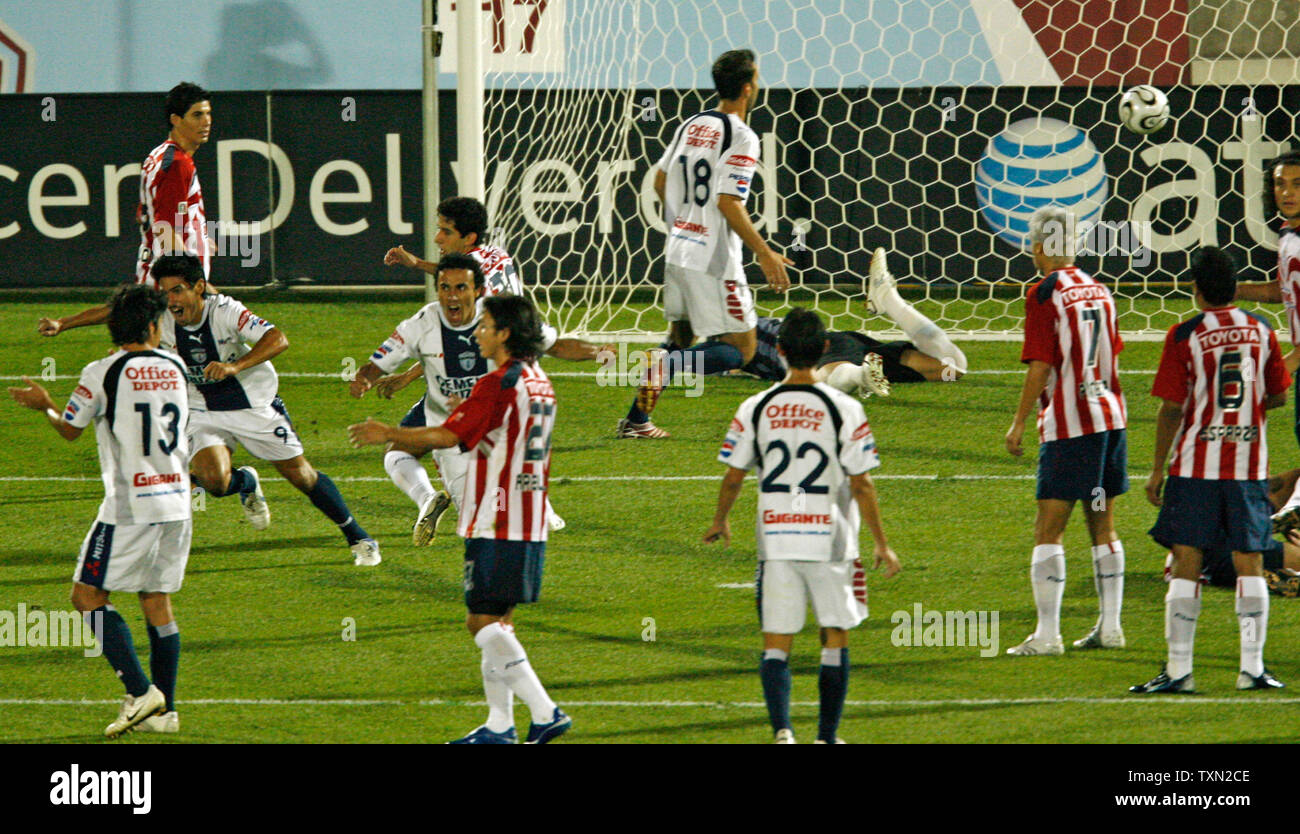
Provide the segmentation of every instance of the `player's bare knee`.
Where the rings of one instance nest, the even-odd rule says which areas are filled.
[[[315,487],[317,479],[317,471],[301,456],[286,460],[273,462],[277,471],[297,489],[304,493],[308,493]]]
[[[80,583],[74,583],[70,597],[71,603],[78,612],[84,613],[92,611],[106,604],[110,595],[101,589]]]

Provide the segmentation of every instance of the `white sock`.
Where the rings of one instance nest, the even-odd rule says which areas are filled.
[[[1241,670],[1257,678],[1264,671],[1263,652],[1266,636],[1269,608],[1268,585],[1263,577],[1238,577],[1237,584],[1236,611],[1239,622],[1240,636]]]
[[[963,352],[951,340],[943,329],[938,326],[899,295],[896,289],[890,289],[882,299],[882,311],[892,319],[903,331],[920,352],[931,356],[963,373],[967,372],[967,360]]]
[[[483,649],[481,667],[485,694],[489,709],[489,716],[486,723],[487,728],[493,732],[502,733],[514,726],[513,708],[514,702],[513,693],[501,676],[500,671],[494,668],[489,658],[487,651]]]
[[[1175,680],[1192,673],[1195,630],[1201,607],[1200,588],[1199,581],[1175,578],[1170,581],[1166,599],[1166,625],[1165,632],[1168,645],[1168,660],[1166,670],[1169,677]]]
[[[1116,540],[1106,545],[1094,546],[1092,550],[1092,559],[1094,575],[1094,583],[1099,597],[1100,623],[1103,631],[1112,632],[1120,629],[1120,613],[1122,608],[1125,566],[1124,552],[1121,541]]]
[[[1033,550],[1031,565],[1031,581],[1038,614],[1038,621],[1035,636],[1040,639],[1050,641],[1058,639],[1060,632],[1060,611],[1065,581],[1065,569],[1064,548],[1060,544],[1037,545]]]
[[[769,648],[764,650],[763,656],[763,660],[768,660],[787,661],[789,656],[788,652],[779,649]]]
[[[417,508],[422,507],[425,502],[435,494],[429,476],[423,465],[413,456],[408,453],[394,450],[386,453],[384,457],[384,467],[394,484],[416,503]]]
[[[494,669],[500,670],[502,681],[528,705],[534,723],[544,723],[550,721],[557,706],[549,697],[529,662],[522,646],[515,635],[512,627],[496,621],[482,629],[475,635],[475,642],[489,655]]]
[[[856,395],[859,387],[861,366],[846,362],[834,369],[825,379],[828,384],[835,388],[851,395]]]

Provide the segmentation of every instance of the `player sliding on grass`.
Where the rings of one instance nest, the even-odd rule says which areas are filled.
[[[1120,621],[1125,565],[1123,546],[1114,528],[1113,511],[1116,498],[1128,490],[1125,401],[1119,384],[1118,355],[1123,346],[1116,324],[1115,304],[1108,289],[1072,264],[1075,243],[1068,235],[1075,226],[1069,212],[1052,205],[1034,212],[1029,227],[1034,264],[1043,277],[1030,288],[1026,298],[1025,337],[1021,360],[1029,366],[1013,422],[1005,437],[1006,450],[1017,457],[1023,454],[1022,441],[1027,419],[1038,403],[1039,448],[1037,482],[1037,512],[1030,575],[1038,616],[1036,630],[1021,644],[1007,650],[1011,656],[1060,655],[1065,651],[1060,634],[1060,613],[1066,573],[1063,535],[1075,503],[1080,500],[1092,543],[1092,565],[1101,614],[1089,634],[1074,642],[1075,648],[1121,648],[1126,644]]]
[[[465,601],[468,608],[467,627],[482,652],[481,668],[489,711],[487,722],[453,744],[511,744],[517,741],[513,715],[513,697],[516,692],[529,707],[533,720],[525,743],[544,744],[568,731],[572,720],[548,697],[515,633],[512,618],[515,605],[536,602],[540,592],[548,527],[545,516],[549,481],[551,437],[555,422],[556,398],[551,383],[537,362],[543,342],[540,318],[527,298],[505,294],[487,298],[475,335],[481,356],[498,366],[476,383],[471,393],[439,427],[392,427],[373,420],[348,427],[354,446],[390,443],[445,449],[457,447],[471,454],[466,480],[468,485],[457,531],[465,538]]]
[[[788,663],[794,637],[802,628],[810,600],[821,629],[820,707],[817,743],[842,743],[836,735],[847,691],[849,671],[847,632],[867,617],[865,577],[858,550],[859,522],[864,518],[874,542],[875,566],[885,566],[885,578],[900,571],[899,561],[886,540],[869,470],[880,466],[874,439],[860,402],[814,379],[813,367],[822,353],[827,335],[818,316],[810,311],[793,309],[779,328],[778,347],[790,369],[783,382],[747,399],[737,411],[717,459],[729,467],[722,483],[713,523],[704,536],[704,542],[730,541],[729,515],[749,470],[757,469],[760,480],[756,534],[759,560],[757,591],[764,650],[759,671],[776,743],[795,743],[790,717],[791,677]]]

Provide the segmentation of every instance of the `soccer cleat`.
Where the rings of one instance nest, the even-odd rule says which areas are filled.
[[[246,466],[239,468],[254,480],[254,488],[249,491],[240,493],[240,501],[247,519],[254,530],[266,530],[270,523],[270,511],[260,484],[260,478],[257,472],[253,467]]]
[[[554,511],[548,504],[546,514],[548,526],[551,532],[562,530],[567,526],[567,522]]]
[[[1286,598],[1294,598],[1300,595],[1300,573],[1286,568],[1282,568],[1276,571],[1264,569],[1263,574],[1270,593]]]
[[[382,560],[378,544],[374,539],[364,539],[351,545],[351,551],[354,557],[354,566],[378,566]]]
[[[1276,678],[1265,668],[1260,676],[1253,676],[1245,671],[1240,671],[1236,684],[1237,690],[1269,690],[1282,689],[1286,686]]]
[[[629,438],[663,439],[672,436],[667,432],[659,428],[649,421],[642,423],[634,423],[624,418],[619,420],[616,431],[616,437],[620,439]]]
[[[498,733],[490,730],[484,725],[477,728],[462,738],[448,742],[448,744],[518,744],[515,727],[510,727],[506,731]]]
[[[1078,649],[1097,649],[1124,648],[1126,644],[1125,636],[1122,630],[1107,632],[1102,631],[1100,625],[1095,625],[1086,636],[1073,642],[1073,646]]]
[[[147,717],[134,727],[132,732],[158,733],[170,734],[179,732],[179,720],[178,713],[174,710]]]
[[[545,744],[562,735],[572,727],[572,719],[560,709],[556,707],[551,720],[545,724],[531,723],[525,744]]]
[[[884,397],[890,395],[892,385],[886,376],[883,366],[883,359],[879,354],[867,353],[861,366],[858,392],[858,396],[864,399],[874,395]]]
[[[847,744],[847,742],[837,736],[833,741],[828,741],[818,738],[812,743],[817,744]]]
[[[664,365],[668,352],[661,348],[653,348],[645,352],[647,367],[646,375],[643,382],[638,388],[636,402],[639,409],[647,415],[653,410],[665,386],[667,372]]]
[[[413,545],[424,546],[431,544],[436,536],[439,520],[452,503],[450,496],[446,491],[439,491],[421,506],[412,534]]]
[[[1143,684],[1139,684],[1129,687],[1129,692],[1137,694],[1191,694],[1195,692],[1193,675],[1190,673],[1176,680],[1169,677],[1166,668],[1162,667],[1162,671],[1154,678]]]
[[[797,744],[795,737],[791,729],[786,728],[776,731],[773,744]]]
[[[895,280],[888,270],[885,249],[879,247],[874,250],[869,269],[867,309],[869,313],[880,315],[884,313],[883,299],[886,293],[894,291],[896,287]]]
[[[156,686],[150,685],[149,689],[139,697],[125,696],[118,718],[105,728],[105,737],[112,739],[117,738],[151,716],[164,712],[166,704],[165,696]]]
[[[1288,506],[1271,516],[1272,534],[1285,539],[1289,532],[1300,526],[1300,506]]]
[[[1020,644],[1007,650],[1008,655],[1021,657],[1034,656],[1061,656],[1064,652],[1064,645],[1059,635],[1053,640],[1049,641],[1040,639],[1032,634]]]

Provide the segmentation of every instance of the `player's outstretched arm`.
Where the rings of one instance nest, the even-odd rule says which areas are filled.
[[[422,363],[416,362],[404,372],[398,374],[383,376],[374,382],[376,395],[385,399],[391,399],[394,394],[408,386],[423,375]]]
[[[107,305],[101,305],[70,316],[57,319],[41,318],[38,324],[38,332],[42,335],[52,337],[66,330],[87,326],[101,324],[107,321],[109,309]]]
[[[71,425],[63,420],[47,390],[27,377],[22,377],[27,387],[9,387],[9,392],[14,400],[25,407],[38,411],[44,411],[48,422],[60,436],[69,441],[75,440],[82,434],[82,429]]]
[[[616,356],[617,350],[615,346],[610,344],[600,345],[574,338],[559,338],[546,353],[548,356],[571,361],[597,361],[605,365]]]
[[[224,379],[256,365],[274,358],[288,348],[288,338],[276,327],[265,332],[249,352],[235,361],[230,363],[210,362],[204,369],[205,378],[213,381]]]
[[[1033,411],[1036,402],[1046,385],[1052,367],[1048,363],[1038,360],[1032,360],[1029,364],[1016,412],[1012,424],[1005,437],[1005,447],[1011,455],[1019,457],[1023,454],[1022,442],[1028,417]]]
[[[897,555],[888,544],[883,527],[874,483],[869,474],[864,472],[858,475],[850,476],[850,485],[851,493],[858,506],[860,514],[874,540],[874,563],[875,567],[884,569],[883,577],[890,578],[901,571],[901,563]]]
[[[1157,429],[1152,472],[1145,487],[1146,496],[1151,504],[1158,507],[1163,503],[1161,495],[1166,475],[1166,465],[1171,447],[1183,417],[1183,404],[1170,400],[1163,400],[1157,415]]]
[[[419,258],[400,246],[389,249],[384,258],[384,265],[400,265],[410,268],[415,268],[430,274],[436,274],[436,264]]]
[[[793,265],[793,261],[775,252],[757,232],[741,199],[733,195],[723,194],[718,197],[718,207],[731,228],[754,253],[770,288],[784,292],[791,284],[785,267]]]
[[[746,473],[743,469],[729,467],[722,480],[714,519],[712,524],[703,537],[704,543],[711,543],[721,539],[726,547],[730,545],[731,533],[729,525],[729,514],[739,496]]]
[[[376,382],[383,375],[383,371],[372,362],[368,362],[356,372],[349,386],[349,393],[354,398],[360,399]]]
[[[349,437],[353,446],[357,448],[364,446],[392,442],[415,445],[431,446],[435,448],[450,448],[459,444],[460,438],[451,431],[441,426],[420,428],[391,426],[369,418],[363,423],[348,426]]]
[[[1275,280],[1265,282],[1244,282],[1237,285],[1236,301],[1248,301],[1272,303],[1281,303],[1283,300],[1280,286]]]

